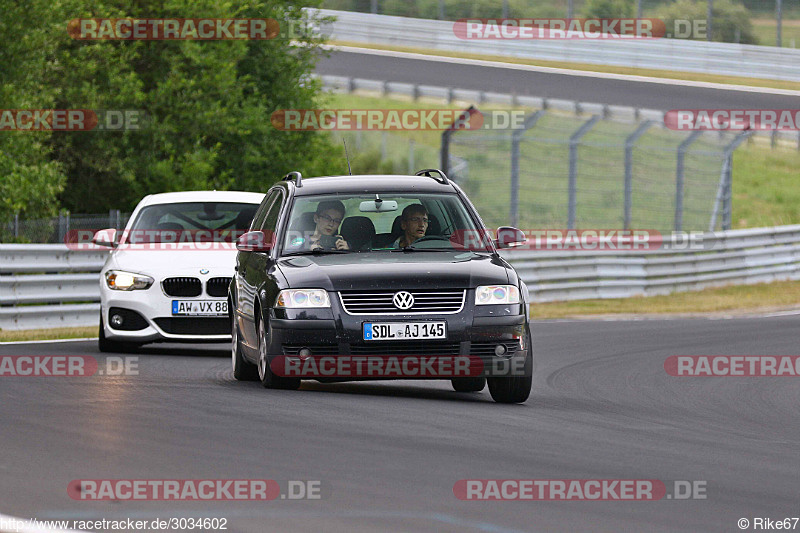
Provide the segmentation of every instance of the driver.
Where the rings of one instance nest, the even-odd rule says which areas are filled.
[[[309,239],[308,245],[311,250],[350,250],[349,245],[337,231],[345,213],[345,208],[342,202],[338,200],[326,200],[319,203],[313,218],[316,225],[315,230]]]
[[[401,215],[401,228],[404,233],[393,242],[393,247],[404,248],[411,245],[415,241],[425,236],[429,223],[428,213],[425,207],[421,204],[412,204],[405,207]]]

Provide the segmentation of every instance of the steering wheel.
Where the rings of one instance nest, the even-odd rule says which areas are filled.
[[[419,242],[441,241],[446,241],[450,244],[450,238],[439,235],[429,235],[420,238],[411,243],[411,247],[416,246]]]

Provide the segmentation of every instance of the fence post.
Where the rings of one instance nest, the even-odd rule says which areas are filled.
[[[577,191],[576,187],[577,171],[577,149],[581,139],[596,123],[601,118],[600,115],[593,115],[590,119],[585,122],[576,132],[571,135],[569,143],[569,165],[568,188],[568,218],[567,229],[575,229],[575,225],[577,201]]]
[[[415,170],[415,142],[412,137],[409,141],[408,167],[408,174],[410,175],[414,174]]]
[[[632,180],[633,176],[632,165],[632,158],[634,145],[639,138],[655,123],[651,120],[646,120],[638,126],[634,132],[626,138],[625,145],[625,171],[624,194],[624,230],[630,229],[632,212]]]
[[[714,204],[708,230],[710,232],[714,231],[721,204],[722,206],[722,230],[730,229],[732,224],[731,218],[732,212],[731,191],[732,193],[732,154],[739,146],[753,135],[753,131],[747,131],[739,134],[723,149],[723,164]]]
[[[519,191],[519,159],[520,155],[519,146],[521,139],[525,132],[534,127],[537,122],[546,112],[545,110],[539,110],[525,118],[521,129],[517,129],[512,132],[511,157],[511,172],[510,195],[510,225],[516,227],[518,223]]]
[[[676,185],[675,216],[674,221],[674,231],[682,231],[683,206],[684,184],[684,162],[685,154],[691,144],[703,133],[702,130],[694,131],[685,139],[684,139],[678,147],[677,154]]]
[[[453,127],[455,123],[452,125],[443,131],[441,139],[440,156],[440,168],[446,175],[449,174],[449,156],[450,140],[453,133],[457,130]],[[464,114],[471,115],[474,113],[479,112],[474,106],[471,106],[461,113],[456,121],[456,123],[465,121],[469,118],[464,116]]]
[[[15,239],[20,237],[19,236],[19,213],[15,213],[14,217],[13,228],[13,235]]]

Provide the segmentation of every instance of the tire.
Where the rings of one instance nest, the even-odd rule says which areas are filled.
[[[139,345],[134,343],[114,341],[106,338],[103,323],[101,316],[99,325],[98,346],[99,351],[105,353],[127,353],[135,350],[135,348]]]
[[[231,321],[232,331],[232,339],[231,346],[233,374],[235,379],[241,381],[257,381],[259,377],[257,366],[250,363],[243,358],[236,321],[232,317]]]
[[[259,359],[257,367],[258,369],[258,377],[264,387],[272,389],[293,390],[297,390],[300,386],[301,381],[300,378],[290,378],[277,376],[271,372],[267,355],[267,348],[266,333],[263,319],[258,318],[258,347]]]
[[[486,387],[486,377],[473,377],[471,378],[457,378],[451,379],[452,388],[457,392],[480,392]]]
[[[532,349],[530,349],[524,364],[524,376],[501,377],[487,378],[487,381],[490,393],[495,402],[500,403],[522,403],[527,400],[531,392],[533,376],[533,358]]]

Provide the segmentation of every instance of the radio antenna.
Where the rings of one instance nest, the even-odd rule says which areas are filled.
[[[352,175],[348,152],[346,143],[346,139],[342,138],[343,141],[346,158],[348,169],[348,175]]]

